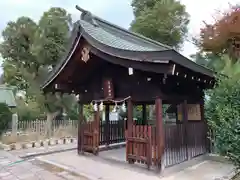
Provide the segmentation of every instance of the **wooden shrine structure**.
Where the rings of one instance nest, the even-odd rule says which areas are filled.
[[[215,82],[213,72],[199,65],[183,56],[172,48],[163,44],[126,30],[93,15],[89,12],[78,7],[76,8],[82,12],[80,20],[76,23],[72,33],[70,44],[66,55],[54,69],[43,85],[42,88],[45,93],[52,92],[73,93],[79,96],[79,117],[78,152],[91,152],[98,155],[100,145],[106,144],[107,145],[122,141],[126,141],[126,160],[130,163],[139,163],[146,164],[149,169],[152,166],[159,168],[164,165],[166,167],[177,164],[207,152],[208,151],[207,134],[207,128],[204,118],[203,105],[204,107],[204,89],[212,88]],[[109,117],[110,105],[121,105],[126,102],[127,112],[126,123],[123,121],[110,122]],[[168,124],[163,121],[163,113],[162,104],[170,104],[170,110],[177,114],[177,119],[175,124]],[[83,114],[83,104],[94,104],[95,115],[94,116],[94,121],[88,121]],[[140,123],[133,123],[133,109],[135,105],[142,106],[142,115],[143,121]],[[155,105],[155,119],[148,119],[146,114],[146,105]],[[100,115],[104,103],[106,117],[104,123]]]

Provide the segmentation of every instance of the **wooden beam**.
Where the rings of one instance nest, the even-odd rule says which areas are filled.
[[[157,161],[158,169],[161,170],[161,166],[162,164],[161,160],[164,152],[164,144],[165,146],[164,138],[165,140],[164,135],[163,119],[162,108],[162,101],[158,96],[155,101],[156,123],[156,134],[157,156]]]
[[[131,68],[145,71],[158,73],[167,74],[172,74],[173,69],[173,65],[169,63],[157,63],[151,62],[137,61],[118,58],[114,56],[109,55],[98,50],[94,48],[92,48],[91,52],[97,56],[111,63],[123,66],[129,68],[127,67],[131,67]]]
[[[110,134],[109,130],[110,126],[109,123],[110,125],[110,117],[109,119],[110,111],[110,105],[108,104],[106,104],[105,109],[105,120],[106,124],[104,130],[104,136],[106,143],[106,145],[109,145],[110,143]]]
[[[181,80],[185,80],[187,82],[192,82],[197,83],[206,88],[213,87],[214,85],[214,78],[208,76],[200,73],[195,72],[190,69],[188,69],[179,65],[176,65],[173,72],[172,73],[173,76],[177,77]]]
[[[96,141],[94,153],[96,155],[98,155],[100,143],[100,110],[98,105],[97,110],[95,113],[95,119],[94,119],[96,124],[95,129],[97,136],[98,137],[94,140]]]
[[[82,154],[83,152],[83,148],[82,150],[83,146],[83,125],[82,127],[84,119],[83,110],[83,105],[81,101],[79,103],[79,116],[78,131],[78,154]]]
[[[143,124],[141,125],[147,125],[147,118],[146,114],[147,116],[146,108],[146,104],[142,104],[142,119],[143,123],[142,121]]]
[[[186,146],[186,155],[189,160],[188,147],[188,135],[189,137],[188,130],[188,117],[187,104],[187,100],[184,100],[183,104],[182,105],[182,117],[184,132],[184,138],[183,138],[185,146]]]
[[[127,137],[126,137],[127,139],[133,136],[133,108],[132,99],[130,99],[132,98],[128,99],[127,104]],[[133,154],[132,150],[133,151],[132,145],[134,145],[131,142],[127,141],[126,150],[126,157],[128,162],[132,164],[133,162],[132,160],[128,159],[128,154]]]

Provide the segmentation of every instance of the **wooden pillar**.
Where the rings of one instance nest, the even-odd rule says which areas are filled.
[[[127,110],[128,108],[127,113],[127,118],[128,132],[128,136],[131,137],[132,137],[132,133],[133,127],[132,128],[133,124],[133,108],[132,99],[130,98],[127,103]]]
[[[188,145],[189,140],[188,137],[189,139],[188,134],[188,117],[187,106],[187,102],[185,99],[182,105],[182,117],[184,132],[184,143],[186,147],[186,155],[189,160],[189,155],[188,150],[189,152]]]
[[[79,103],[79,116],[78,131],[78,154],[82,154],[83,152],[83,148],[82,150],[83,144],[83,124],[84,120],[83,111],[83,105],[80,101]]]
[[[97,110],[98,111],[94,112],[94,122],[95,120],[94,124],[95,123],[94,127],[95,125],[94,130],[94,135],[93,139],[94,145],[94,149],[93,153],[96,155],[98,154],[99,148],[100,137],[100,133],[99,128],[100,130],[99,126],[100,128],[100,114],[99,107],[98,105]]]
[[[164,152],[164,130],[162,110],[162,101],[158,96],[155,101],[155,105],[156,119],[156,138],[157,154],[157,165],[159,170],[161,170],[161,162],[162,156]]]
[[[147,121],[146,110],[146,104],[143,104],[142,107],[142,125],[147,125]]]
[[[105,123],[106,123],[104,127],[104,136],[106,144],[107,145],[111,144],[110,143],[110,130],[109,132],[110,128],[110,117],[109,119],[110,111],[110,105],[108,104],[106,104],[105,111]]]
[[[211,153],[212,148],[212,144],[210,139],[208,139],[212,137],[208,137],[208,133],[210,134],[212,133],[210,133],[211,131],[211,130],[208,125],[204,115],[204,98],[202,97],[200,104],[200,106],[201,120],[204,124],[205,129],[204,127],[205,139],[206,151],[210,153]]]
[[[128,99],[127,104],[127,128],[128,126],[127,130],[126,149],[126,158],[127,160],[130,164],[135,163],[133,161],[128,159],[128,154],[133,154],[133,145],[132,143],[128,141],[128,137],[129,138],[133,136],[133,108],[132,99],[130,99],[132,98]]]

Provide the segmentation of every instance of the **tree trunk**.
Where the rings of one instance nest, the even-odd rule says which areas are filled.
[[[48,112],[47,115],[47,137],[49,138],[53,135],[52,128],[52,122],[54,119],[59,113],[58,111],[53,113]]]

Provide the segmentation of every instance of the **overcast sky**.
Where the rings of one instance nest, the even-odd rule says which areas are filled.
[[[6,27],[7,22],[11,20],[16,20],[20,16],[27,16],[37,21],[39,19],[43,12],[47,10],[51,7],[62,7],[66,9],[70,13],[73,15],[73,19],[79,18],[79,12],[75,8],[76,4],[85,9],[90,11],[94,14],[109,21],[125,28],[128,28],[130,23],[133,18],[132,9],[130,5],[132,0],[42,0],[38,1],[30,0],[0,0],[0,32]],[[235,0],[181,0],[182,3],[186,5],[187,10],[191,17],[189,27],[189,35],[190,37],[198,35],[199,30],[202,26],[202,21],[205,20],[208,22],[211,22],[213,18],[212,17],[217,9],[225,9],[228,7],[228,3],[235,4],[239,1]],[[195,46],[189,42],[185,42],[183,49],[183,55],[188,56],[196,52]]]

